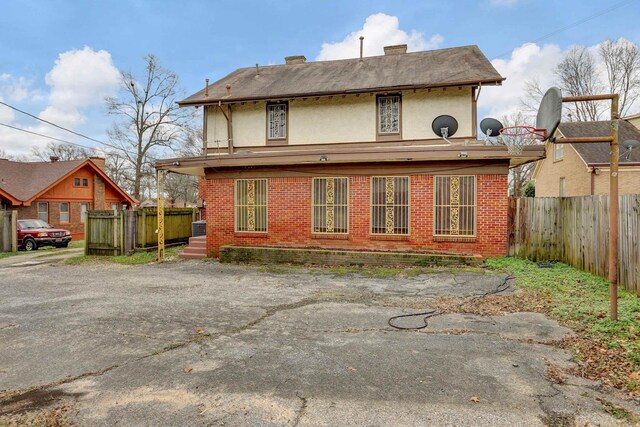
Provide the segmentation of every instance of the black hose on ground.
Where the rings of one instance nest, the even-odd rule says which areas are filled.
[[[417,313],[400,315],[394,316],[388,319],[389,326],[401,330],[418,330],[426,328],[428,325],[428,320],[432,318],[446,313],[435,310],[426,311]],[[501,283],[496,288],[492,290],[465,300],[453,307],[456,308],[473,301],[492,295],[504,292],[506,290],[510,287],[510,281],[515,277],[511,275],[507,275]],[[413,327],[404,327],[393,324],[394,320],[412,317],[419,317],[423,316],[424,325]]]

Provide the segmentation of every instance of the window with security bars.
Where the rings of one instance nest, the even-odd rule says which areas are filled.
[[[476,176],[435,176],[434,204],[435,212],[434,234],[437,236],[475,236],[476,228]]]
[[[378,134],[396,134],[400,132],[400,96],[396,95],[392,96],[382,96],[378,97]]]
[[[268,140],[281,140],[287,138],[286,132],[287,124],[286,126],[287,116],[287,102],[274,104],[267,104],[268,128]]]
[[[371,182],[371,234],[396,235],[409,235],[409,214],[410,200],[409,177],[372,177]]]
[[[348,233],[348,178],[314,178],[312,190],[312,231],[315,233],[342,234]]]
[[[267,232],[267,179],[239,179],[235,181],[235,230],[239,232]]]

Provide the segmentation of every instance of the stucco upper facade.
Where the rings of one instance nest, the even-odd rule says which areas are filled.
[[[375,142],[377,138],[378,113],[376,92],[365,94],[301,98],[288,100],[287,119],[287,139],[281,144],[294,145],[368,142]],[[431,124],[436,117],[446,114],[455,118],[459,124],[454,138],[475,138],[475,103],[473,97],[474,87],[463,87],[401,91],[391,93],[400,95],[400,133],[392,139],[399,140],[422,140],[440,138],[433,132]],[[239,148],[259,147],[268,145],[267,132],[267,101],[237,103],[229,107],[206,106],[206,143],[210,154],[215,154],[215,149],[228,147],[229,139],[227,121],[230,108],[233,125],[233,146]]]

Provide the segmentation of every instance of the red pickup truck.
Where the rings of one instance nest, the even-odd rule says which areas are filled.
[[[65,229],[58,228],[54,228],[44,221],[37,219],[25,219],[17,221],[18,245],[21,249],[28,251],[36,250],[39,247],[44,246],[67,247],[72,238],[70,231]]]

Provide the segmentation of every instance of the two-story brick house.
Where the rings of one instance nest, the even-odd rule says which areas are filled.
[[[138,203],[106,175],[105,158],[94,157],[83,160],[60,161],[53,157],[51,162],[18,162],[0,158],[0,209],[17,210],[19,219],[41,219],[52,225],[70,230],[74,239],[82,240],[84,236],[85,211],[95,209],[121,209],[123,205],[131,207]]]
[[[508,167],[543,157],[543,147],[527,147],[523,155],[513,159],[504,146],[486,146],[477,139],[477,99],[482,86],[499,85],[504,79],[476,46],[406,53],[406,45],[387,47],[383,56],[307,63],[303,56],[288,57],[283,65],[241,68],[179,103],[183,106],[203,107],[205,146],[203,156],[158,161],[157,169],[202,176],[199,196],[206,202],[207,252],[216,257],[222,245],[340,248],[376,250],[431,251],[493,256],[506,254],[507,224],[507,181]],[[450,127],[448,139],[437,136],[433,120],[442,115],[452,116],[458,124]]]

